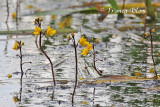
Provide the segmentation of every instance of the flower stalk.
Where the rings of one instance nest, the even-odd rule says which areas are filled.
[[[155,62],[153,56],[153,43],[152,36],[152,32],[155,32],[153,28],[153,30],[149,29],[150,34],[151,38],[150,36],[151,42],[151,54],[153,63],[155,76],[156,81],[158,77],[157,76],[157,70],[156,72]]]
[[[37,25],[35,29],[35,32],[32,34],[39,35],[39,47],[42,52],[46,57],[50,63],[51,67],[53,82],[54,86],[56,86],[55,77],[54,75],[53,64],[50,58],[43,49],[41,44],[41,40],[43,36],[42,37],[41,25],[41,21],[43,21],[43,19],[42,18],[39,18],[35,19],[34,23]],[[52,27],[51,29],[49,25],[47,32],[48,35],[53,36],[56,32],[56,30],[53,30]]]
[[[97,70],[96,63],[96,59],[95,61],[96,57],[95,46],[95,39],[93,37],[93,67],[100,76],[102,76],[102,72],[98,69]]]
[[[75,80],[75,84],[74,89],[72,95],[72,106],[74,102],[74,97],[77,85],[77,81],[78,71],[78,64],[77,51],[77,46],[75,40],[74,34],[72,32],[72,37],[74,46],[75,54],[75,61],[76,65],[75,63],[76,69]]]
[[[76,90],[77,84],[78,80],[77,82],[78,76],[77,78],[78,74],[78,63],[77,50],[77,45],[75,39],[75,37],[73,36],[75,36],[73,32],[72,35],[72,36],[67,35],[69,36],[67,36],[68,40],[72,40],[74,46],[75,56],[75,64],[76,68],[75,81],[74,89],[72,95],[72,107],[74,103],[74,98]]]

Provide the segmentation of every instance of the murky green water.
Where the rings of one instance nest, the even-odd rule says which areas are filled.
[[[0,77],[0,99],[1,107],[12,107],[19,106],[40,107],[50,106],[59,107],[69,107],[73,105],[71,101],[75,77],[75,68],[74,49],[71,41],[67,41],[66,34],[57,34],[52,38],[43,38],[43,46],[53,62],[57,86],[53,88],[52,77],[49,62],[41,52],[35,42],[35,36],[31,35],[0,35]],[[109,14],[103,22],[100,22],[96,19],[100,16],[97,14],[89,14],[89,15],[77,13],[72,15],[72,19],[71,28],[78,29],[78,33],[75,33],[76,41],[80,39],[82,34],[85,34],[88,40],[94,37],[100,39],[100,43],[95,46],[97,63],[96,61],[97,68],[103,71],[103,75],[121,75],[134,76],[136,72],[141,72],[143,77],[153,75],[153,73],[148,73],[149,69],[153,67],[150,52],[150,41],[146,41],[147,46],[143,43],[145,42],[138,37],[144,33],[141,27],[137,30],[131,29],[123,32],[117,29],[120,27],[128,26],[143,27],[142,19],[134,15],[125,15],[125,18],[117,21],[117,15],[113,14]],[[78,46],[78,65],[79,73],[78,78],[83,77],[83,80],[78,79],[78,85],[75,96],[74,103],[74,107],[89,107],[93,106],[98,107],[146,107],[156,107],[160,106],[160,98],[159,89],[153,89],[159,85],[152,80],[140,81],[135,81],[111,83],[91,84],[86,84],[86,81],[95,81],[99,76],[88,66],[88,72],[86,72],[87,63],[84,63],[84,57],[81,56],[82,46]],[[22,1],[20,6],[20,18],[18,28],[22,30],[27,29],[34,29],[33,21],[37,16],[22,16],[25,14],[29,14],[40,8],[42,11],[55,9],[55,11],[66,9],[69,6],[76,5],[83,2],[81,1],[77,1],[71,2],[71,0],[60,0],[62,1],[54,0],[29,0],[25,1]],[[20,40],[25,42],[25,45],[22,49],[24,63],[30,61],[33,63],[23,65],[23,68],[26,73],[23,77],[22,82],[20,79],[21,76],[19,64],[19,57],[15,56],[20,52],[12,49],[13,46],[16,40]],[[6,7],[5,0],[1,0],[0,3],[1,14],[5,14],[0,16],[0,31],[4,31],[8,28],[5,23],[6,14]],[[16,22],[11,18],[11,13],[15,11],[16,0],[9,1],[10,12],[9,23],[8,21],[9,30],[16,30]],[[154,46],[154,56],[158,73],[160,69],[159,64],[159,54],[160,50],[159,42],[156,42]],[[51,22],[51,16],[48,15],[43,17],[45,19],[42,23],[42,29],[47,27]],[[57,20],[55,21],[53,26],[58,28],[58,23],[64,14],[57,15]],[[92,58],[89,54],[85,59],[88,62],[92,63]],[[108,29],[101,31],[95,32],[90,29]],[[15,97],[21,98],[22,101],[14,102]],[[29,5],[33,5],[34,9],[30,10],[26,8]],[[8,78],[7,74],[12,74],[12,78]],[[158,31],[155,35],[158,37],[159,33]],[[159,24],[158,20],[156,23]],[[28,71],[27,69],[32,69]]]

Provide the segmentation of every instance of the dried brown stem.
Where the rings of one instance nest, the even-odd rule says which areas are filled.
[[[123,11],[125,7],[125,0],[123,0],[123,4],[122,9]]]
[[[151,42],[151,54],[154,67],[155,78],[157,81],[157,73],[155,65],[155,62],[153,56],[153,44],[152,37],[152,33],[151,29],[149,30],[150,34],[151,38],[150,36]]]
[[[20,52],[20,66],[21,72],[20,85],[20,93],[19,91],[20,97],[20,101],[21,103],[21,99],[22,89],[22,84],[23,72],[24,74],[22,66],[23,65],[22,60],[22,50],[21,49],[22,47],[21,40],[19,44],[20,48],[19,46]]]
[[[6,24],[7,22],[8,24],[9,13],[9,9],[8,0],[6,0],[7,12]]]
[[[77,45],[76,45],[74,36],[72,34],[73,40],[73,41],[75,52],[75,57],[76,69],[75,82],[74,91],[73,89],[72,98],[72,107],[74,102],[74,97],[77,85],[77,81],[78,71],[78,64],[77,51]]]
[[[51,60],[44,50],[43,49],[41,45],[41,33],[40,31],[39,44],[40,49],[45,56],[46,56],[50,63],[51,67],[52,75],[53,79],[53,83],[55,87],[56,86],[55,77],[54,76],[53,65]]]
[[[93,39],[93,67],[100,76],[102,76],[102,72],[101,74],[100,70],[97,69],[96,64],[95,56],[96,52],[95,54],[95,48],[94,50],[95,45],[94,38]]]
[[[17,0],[16,9],[16,27],[18,31],[18,10],[19,4],[19,0]]]

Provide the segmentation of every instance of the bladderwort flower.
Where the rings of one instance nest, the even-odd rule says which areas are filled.
[[[19,41],[16,41],[13,48],[12,49],[17,50],[21,47],[19,46],[22,45],[24,45],[24,43],[23,41],[20,45],[20,43]]]
[[[152,29],[152,32],[155,32],[155,29]]]
[[[71,25],[71,23],[72,19],[73,18],[69,17],[68,18],[64,20],[64,23],[66,27],[72,26]]]
[[[10,74],[8,74],[8,78],[11,78],[13,76]]]
[[[85,46],[84,49],[83,49],[81,54],[85,56],[87,56],[89,52],[89,51]]]
[[[54,29],[49,27],[51,26],[48,26],[47,33],[49,36],[53,36],[56,32],[56,30],[52,30]]]
[[[145,37],[149,36],[148,35],[148,33],[145,33]]]
[[[41,31],[41,28],[36,26],[35,28],[35,32],[32,34],[36,35],[39,35]]]
[[[93,48],[92,44],[88,44],[87,47],[88,50],[92,50]]]
[[[59,22],[59,27],[60,29],[64,29],[65,27],[64,23],[63,22]]]
[[[72,38],[68,35],[67,37],[69,41],[71,39]]]
[[[16,12],[13,12],[12,15],[12,19],[16,19]]]
[[[18,50],[20,47],[19,41],[18,40],[16,43],[15,41],[14,47],[11,49]]]
[[[96,39],[96,43],[99,43],[99,40],[101,39]]]
[[[84,37],[84,35],[79,41],[79,43],[83,46],[85,46],[89,44],[89,43]]]

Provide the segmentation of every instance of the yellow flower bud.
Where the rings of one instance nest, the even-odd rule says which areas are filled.
[[[11,78],[13,76],[10,74],[8,74],[8,78]]]
[[[145,33],[145,37],[149,36],[148,35],[148,33]]]
[[[155,29],[152,29],[152,32],[155,32]]]
[[[24,42],[22,42],[22,45],[24,45]]]
[[[68,35],[67,37],[69,41],[71,39],[72,38]]]
[[[12,19],[16,19],[16,12],[13,12],[12,15]]]

